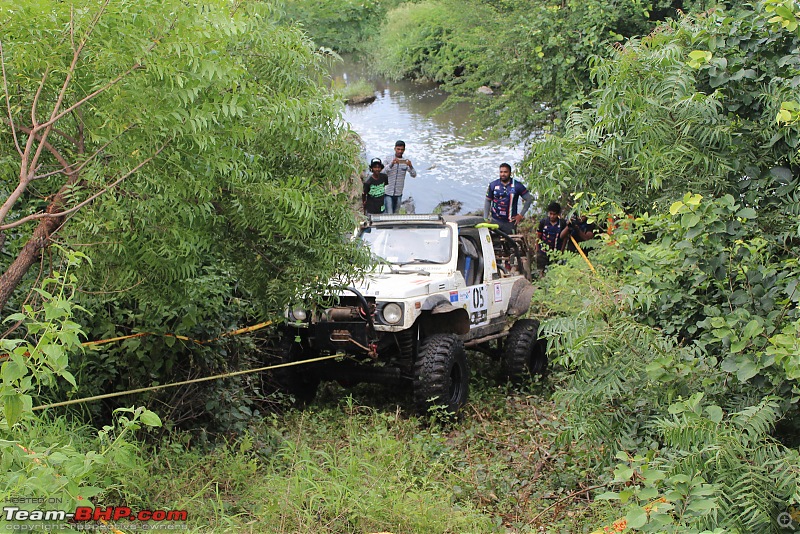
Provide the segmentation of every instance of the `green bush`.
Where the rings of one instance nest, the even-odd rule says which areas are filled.
[[[800,315],[796,259],[783,257],[780,244],[763,239],[755,212],[727,196],[714,200],[687,193],[667,214],[642,216],[618,226],[604,244],[594,248],[591,259],[599,274],[593,277],[578,256],[552,268],[544,279],[545,292],[538,297],[540,308],[559,315],[542,323],[556,360],[571,371],[567,384],[555,396],[566,427],[557,442],[561,447],[575,441],[592,444],[593,455],[585,457],[587,468],[602,474],[598,480],[618,489],[604,497],[618,503],[630,527],[653,532],[698,532],[708,528],[765,532],[774,528],[777,515],[800,501],[800,475],[797,451],[782,444],[774,426],[780,418],[798,423],[798,365],[795,351]],[[622,457],[613,475],[609,470]]]
[[[25,305],[24,312],[7,317],[6,321],[18,321],[16,332],[24,337],[0,339],[0,347],[8,353],[0,366],[0,397],[4,403],[0,422],[0,501],[8,503],[11,496],[30,499],[19,506],[22,510],[45,509],[36,502],[55,502],[58,510],[73,512],[76,506],[89,506],[96,498],[114,501],[122,496],[128,501],[129,491],[134,490],[126,483],[130,474],[143,466],[139,445],[132,434],[144,426],[161,426],[160,417],[144,407],[114,409],[113,422],[96,432],[67,417],[34,414],[34,399],[38,405],[49,397],[48,392],[60,378],[77,388],[76,380],[68,370],[70,355],[80,349],[79,337],[83,334],[72,316],[77,307],[73,305],[75,276],[71,272],[81,261],[81,255],[68,254],[64,272],[53,272],[35,292],[41,297],[41,306]],[[10,525],[3,516],[0,520],[0,526]]]
[[[376,0],[284,0],[283,8],[285,20],[299,23],[317,45],[330,48],[340,53],[363,52],[364,46],[368,39],[376,35],[379,31],[386,12],[386,1]]]

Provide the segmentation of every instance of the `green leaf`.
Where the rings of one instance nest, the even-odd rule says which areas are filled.
[[[4,396],[4,414],[9,428],[19,421],[23,412],[23,402],[19,395],[12,394]]]
[[[626,515],[627,525],[628,529],[636,529],[640,528],[646,524],[648,516],[646,511],[642,507],[636,506]]]
[[[705,411],[709,419],[714,422],[718,424],[722,421],[723,416],[723,412],[720,407],[715,405],[705,407]]]
[[[736,216],[741,218],[748,219],[756,219],[757,215],[756,211],[752,208],[747,207],[742,209],[737,212]]]
[[[59,374],[74,387],[77,387],[76,382],[74,376],[68,371],[63,371]]]
[[[617,482],[622,482],[630,480],[634,473],[634,469],[626,466],[618,465],[614,471],[614,480]]]
[[[683,214],[681,218],[681,226],[685,228],[691,228],[695,226],[699,223],[701,219],[700,215],[694,212],[689,212]]]
[[[746,325],[743,331],[742,336],[751,339],[757,336],[763,332],[764,328],[757,320],[753,319]]]
[[[12,384],[23,377],[28,373],[28,368],[17,361],[17,359],[12,359],[4,362],[0,368],[0,375],[5,383]]]
[[[752,361],[747,359],[742,362],[737,372],[737,377],[741,382],[745,382],[757,375],[760,371],[760,368]]]
[[[648,486],[639,491],[638,496],[639,500],[651,500],[655,498],[660,494],[657,488],[650,486]]]
[[[730,352],[734,354],[741,352],[748,345],[749,341],[748,339],[738,339],[731,342],[730,348]]]
[[[144,410],[140,417],[140,421],[144,424],[151,427],[161,427],[162,423],[158,415],[150,410]]]

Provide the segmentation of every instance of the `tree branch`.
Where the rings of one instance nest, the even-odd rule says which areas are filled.
[[[78,47],[74,49],[73,57],[65,79],[52,110],[49,120],[43,124],[39,125],[36,123],[35,114],[36,103],[38,99],[38,91],[32,107],[33,123],[33,132],[37,134],[42,128],[44,131],[41,135],[40,143],[33,158],[26,169],[29,176],[37,165],[43,149],[43,144],[46,140],[55,122],[67,113],[84,102],[83,100],[76,104],[65,112],[59,112],[65,98],[67,90],[74,76],[81,53],[93,31],[107,7],[110,0],[105,0],[93,19],[89,25],[88,29]],[[43,86],[47,73],[41,82]]]
[[[134,126],[127,126],[122,132],[105,143],[99,148],[89,157],[81,163],[78,167],[71,171],[67,171],[67,175],[79,174],[87,164],[97,157],[101,153],[110,145],[121,138],[127,131],[131,130]],[[62,169],[60,170],[53,171],[43,174],[34,176],[31,180],[38,180],[49,177],[53,175],[61,173],[66,170]],[[20,127],[21,130],[28,132],[30,130]]]
[[[45,147],[61,165],[68,175],[73,175],[76,171],[71,170],[71,166],[55,147],[47,141],[41,140],[40,141]],[[24,126],[20,126],[19,129],[25,133],[35,138],[36,136],[33,129]],[[38,176],[34,175],[30,177],[29,181],[43,177],[44,176]],[[56,173],[47,173],[51,175]],[[56,172],[62,172],[61,170]]]
[[[60,136],[67,141],[74,145],[78,148],[79,143],[78,139],[57,128],[53,128],[53,132]]]
[[[33,220],[64,217],[76,212],[80,209],[119,184],[127,178],[138,171],[142,167],[151,161],[167,146],[168,142],[160,147],[154,154],[139,163],[135,167],[112,183],[107,186],[97,193],[93,195],[71,208],[61,212],[53,213],[42,212],[29,215],[11,223],[4,225],[0,225],[0,231],[2,231],[19,226]]]
[[[135,70],[142,68],[142,64],[136,63],[126,71],[97,90],[78,101],[74,104],[56,115],[47,122],[40,125],[40,128],[49,128],[53,124],[82,105],[96,96],[104,92],[120,81]]]
[[[2,43],[0,40],[0,68],[2,69],[3,87],[6,99],[6,108],[7,106],[8,119],[17,152],[22,156],[23,154],[22,150],[20,146],[13,119],[13,116],[10,103],[10,96],[8,88],[7,77],[5,66],[5,59],[3,51]]]

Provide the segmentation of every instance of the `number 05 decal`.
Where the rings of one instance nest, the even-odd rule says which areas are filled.
[[[479,285],[470,288],[470,297],[468,305],[468,310],[470,314],[470,320],[471,324],[476,325],[484,323],[488,321],[488,312],[487,314],[488,305],[486,295],[486,285]]]

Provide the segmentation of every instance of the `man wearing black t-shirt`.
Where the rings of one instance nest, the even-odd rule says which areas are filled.
[[[561,209],[560,203],[553,202],[547,206],[548,216],[540,221],[537,233],[538,239],[536,245],[536,260],[540,275],[544,274],[545,269],[550,262],[550,258],[548,252],[564,249],[565,239],[569,231],[569,227],[564,219],[560,217]]]
[[[384,168],[382,161],[378,158],[373,158],[370,163],[370,169],[372,173],[369,178],[363,184],[362,202],[365,214],[380,214],[385,212],[384,200],[386,187],[388,183],[388,176],[381,172]]]

